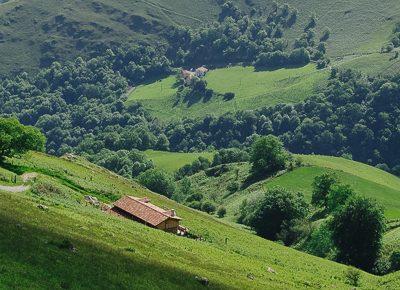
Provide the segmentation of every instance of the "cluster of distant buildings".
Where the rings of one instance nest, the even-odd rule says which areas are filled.
[[[195,77],[200,78],[204,77],[207,73],[210,70],[205,67],[206,66],[202,66],[194,70],[193,68],[190,70],[181,69],[181,76],[183,80],[185,85],[190,85]]]

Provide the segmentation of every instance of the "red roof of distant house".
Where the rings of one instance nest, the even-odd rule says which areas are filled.
[[[168,219],[182,220],[178,217],[177,217],[174,210],[165,210],[150,203],[150,200],[147,198],[138,198],[130,196],[126,196],[114,203],[114,206],[136,217],[153,226],[156,226]]]

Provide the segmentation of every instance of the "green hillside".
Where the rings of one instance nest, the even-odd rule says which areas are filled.
[[[217,3],[205,0],[196,1],[195,10],[189,1],[185,0],[181,1],[170,0],[166,1],[155,0],[149,1],[138,0],[134,1],[129,0],[113,1],[108,0],[86,1],[20,0],[14,0],[0,5],[0,60],[1,65],[0,73],[21,69],[30,70],[40,65],[41,57],[50,52],[62,59],[73,59],[76,55],[89,52],[96,45],[131,42],[155,42],[170,25],[197,25],[217,17],[219,10]]]
[[[228,219],[234,221],[239,208],[242,202],[246,199],[251,199],[264,192],[268,188],[276,186],[281,186],[293,191],[298,191],[303,192],[308,199],[311,200],[312,186],[313,179],[317,176],[327,171],[335,173],[343,183],[349,184],[354,188],[356,192],[375,199],[385,207],[385,213],[388,218],[400,218],[400,179],[388,173],[370,166],[341,158],[324,156],[304,155],[300,155],[306,166],[298,168],[293,171],[271,179],[257,182],[234,193],[229,193],[228,186],[230,183],[235,182],[236,176],[235,169],[239,170],[237,182],[244,184],[246,179],[249,174],[250,167],[247,163],[229,165],[229,171],[218,177],[212,177],[208,176],[203,172],[195,175],[190,178],[195,189],[206,196],[210,197],[210,193],[213,193],[212,198],[226,207],[228,211],[227,215]]]
[[[329,27],[331,31],[331,36],[328,42],[328,54],[333,57],[355,54],[357,55],[372,52],[378,52],[384,43],[388,40],[395,23],[400,20],[400,2],[396,0],[378,1],[380,0],[354,0],[350,1],[344,0],[331,1],[325,0],[312,0],[306,1],[288,0],[282,1],[279,3],[287,3],[299,9],[299,20],[296,24],[296,29],[290,32],[293,36],[301,30],[308,21],[307,17],[313,13],[315,13],[318,19],[318,24],[317,29],[320,33],[325,27]],[[256,0],[257,3],[263,3],[266,1]]]
[[[13,159],[6,167],[20,173],[27,171],[40,173],[29,192],[23,193],[0,193],[0,219],[3,226],[0,236],[1,277],[0,288],[56,289],[61,288],[102,288],[107,284],[107,289],[158,288],[167,289],[186,288],[195,289],[205,287],[196,282],[195,275],[209,278],[211,289],[259,289],[272,288],[277,289],[322,288],[347,288],[344,275],[345,266],[298,252],[260,238],[246,231],[238,229],[207,215],[187,208],[146,190],[138,185],[78,158],[72,157],[60,159],[42,154],[32,153],[22,159]],[[122,195],[149,196],[154,204],[176,209],[183,220],[183,225],[189,227],[191,232],[203,237],[204,241],[198,241],[165,233],[134,222],[110,216],[91,206],[86,205],[82,200],[85,194],[95,195],[105,202],[110,202]],[[380,278],[362,272],[361,288],[369,289],[373,288],[394,289],[400,285],[394,275]],[[37,204],[48,206],[47,210],[38,209]],[[267,271],[268,267],[274,268],[276,275]]]
[[[216,93],[221,94],[231,92],[235,93],[235,99],[228,101],[224,100],[222,96],[215,97],[208,101],[201,100],[190,104],[182,100],[178,100],[176,95],[177,91],[175,76],[171,76],[152,83],[138,86],[135,90],[130,93],[127,102],[128,105],[135,101],[139,101],[152,113],[163,120],[167,120],[185,117],[199,117],[208,114],[220,115],[227,112],[233,112],[239,110],[255,109],[261,107],[275,105],[279,103],[293,103],[304,99],[322,86],[328,75],[328,71],[317,71],[314,64],[310,64],[300,68],[286,68],[270,71],[257,71],[251,66],[246,67],[236,66],[227,68],[217,69],[210,71],[205,78],[208,84],[208,88],[213,89]]]
[[[2,65],[0,72],[4,73],[14,70],[31,70],[37,67],[49,51],[59,59],[72,59],[79,54],[85,54],[94,47],[127,42],[156,42],[170,25],[189,25],[195,27],[217,19],[220,9],[216,1],[198,0],[195,5],[189,0],[153,0],[149,1],[139,0],[127,0],[113,1],[107,0],[85,1],[18,0],[12,0],[0,5],[0,61]],[[299,1],[295,0],[280,0],[279,3],[288,3],[299,10],[299,16],[294,28],[287,32],[292,40],[300,35],[312,12],[318,16],[317,34],[328,26],[332,32],[328,44],[328,54],[333,57],[355,54],[358,55],[370,52],[377,52],[388,38],[394,23],[400,19],[399,13],[400,3],[396,0],[379,1],[375,0],[336,1],[320,0]],[[238,0],[234,2],[244,11],[249,11],[253,6],[260,10],[271,5],[273,1],[251,0],[253,1]]]
[[[207,158],[211,161],[213,154],[208,152],[198,153],[184,153],[170,152],[162,151],[148,150],[144,152],[148,158],[153,161],[156,167],[164,170],[168,172],[172,173],[180,168],[185,165],[191,163],[199,157],[201,156]]]

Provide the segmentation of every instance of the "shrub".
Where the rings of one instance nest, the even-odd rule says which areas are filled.
[[[361,272],[355,268],[351,267],[349,267],[345,273],[345,276],[347,283],[351,285],[356,287],[360,285]]]
[[[229,183],[227,187],[227,189],[231,194],[237,191],[238,190],[240,185],[239,184],[239,183],[234,181],[234,182]]]
[[[222,149],[216,152],[213,157],[212,166],[217,166],[217,165],[233,163],[240,162],[245,162],[249,160],[249,154],[245,151],[241,150],[237,148],[230,148],[228,149]]]
[[[220,218],[222,218],[226,215],[227,211],[225,207],[224,206],[220,206],[217,211],[217,216]]]
[[[295,194],[283,188],[277,187],[267,191],[261,199],[249,204],[247,209],[243,209],[243,211],[248,217],[243,218],[257,233],[258,235],[271,240],[276,240],[278,233],[282,230],[284,225],[289,223],[295,220],[304,218],[308,212],[308,206],[302,194],[300,193]]]
[[[193,201],[189,203],[188,206],[194,209],[201,210],[202,206],[202,203],[199,201]]]
[[[228,93],[225,93],[223,98],[226,102],[227,101],[234,99],[235,95],[235,93],[230,92],[226,92]]]
[[[379,205],[369,199],[364,197],[355,196],[350,198],[344,207],[334,213],[330,228],[332,231],[332,238],[335,245],[338,250],[337,261],[345,263],[366,270],[372,270],[381,250],[382,238],[385,228],[385,222],[383,210]]]
[[[327,207],[330,212],[332,212],[343,206],[349,198],[355,194],[352,188],[348,185],[344,185],[338,184],[340,185],[333,185],[331,188],[327,197]]]
[[[390,257],[391,271],[399,271],[400,269],[400,251],[396,251],[392,253]]]
[[[209,201],[206,201],[202,204],[201,209],[201,210],[208,213],[209,214],[214,213],[216,209],[216,207],[213,203]]]
[[[138,179],[140,183],[149,189],[153,191],[168,197],[172,196],[175,190],[175,185],[172,176],[161,170],[157,169],[150,169],[141,174]]]
[[[323,174],[316,177],[314,179],[312,186],[313,187],[312,198],[311,202],[313,205],[325,207],[327,206],[328,199],[328,195],[330,191],[332,186],[337,183],[337,178],[335,174],[331,173],[323,173]]]
[[[252,173],[258,176],[269,176],[274,174],[280,170],[284,169],[289,156],[288,152],[284,149],[283,144],[277,137],[270,135],[258,138],[253,144],[251,153]]]
[[[186,201],[188,202],[197,201],[201,201],[203,198],[203,194],[199,193],[195,193],[191,194],[191,195],[187,197]]]

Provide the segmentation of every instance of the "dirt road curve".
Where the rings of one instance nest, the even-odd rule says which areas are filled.
[[[17,186],[4,186],[0,185],[0,191],[4,191],[16,193],[19,192],[23,192],[29,189],[29,186],[23,186],[25,185]]]

